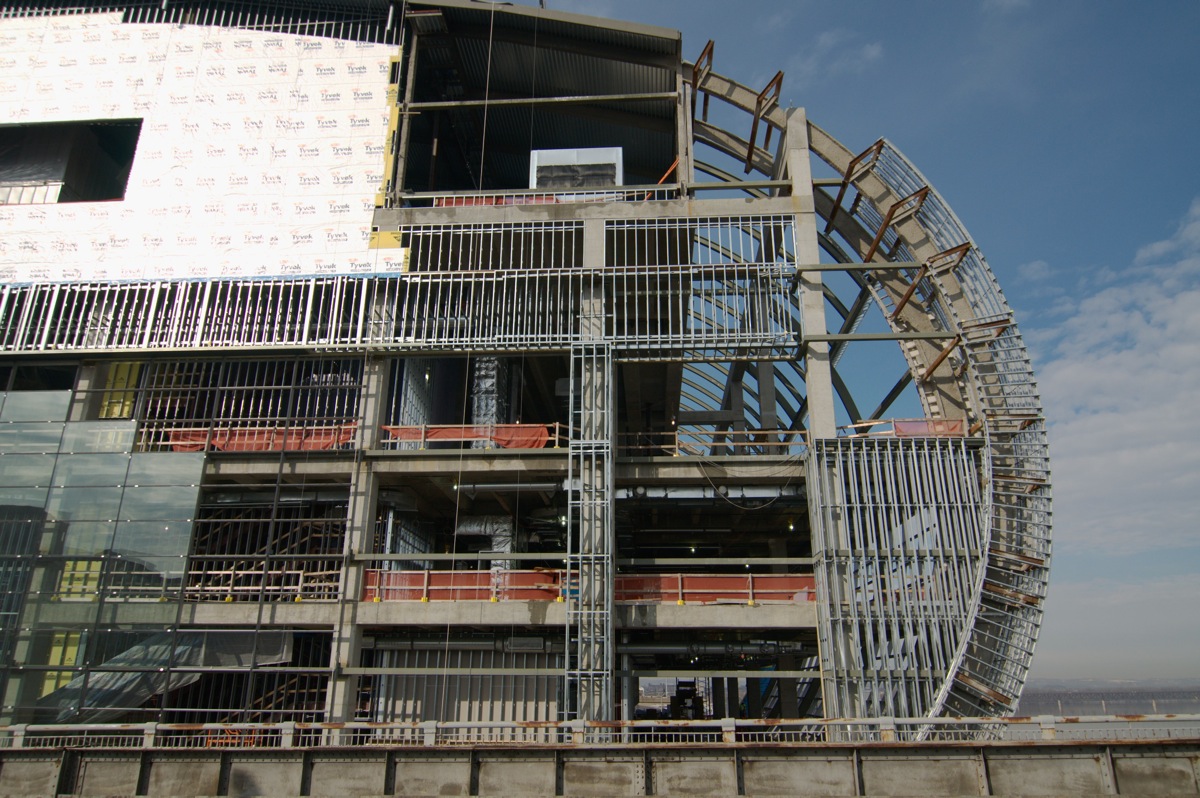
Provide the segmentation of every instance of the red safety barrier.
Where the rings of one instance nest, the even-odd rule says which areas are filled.
[[[240,452],[269,451],[306,451],[327,450],[346,446],[353,438],[357,424],[351,423],[345,425],[318,427],[266,428],[202,428],[166,429],[167,441],[175,452],[200,452],[210,448],[221,451]]]
[[[902,420],[898,419],[892,421],[895,437],[963,437],[965,428],[963,419],[952,420],[940,419]]]
[[[382,426],[392,440],[417,442],[424,443],[430,441],[461,441],[489,440],[503,448],[532,449],[545,448],[550,439],[550,433],[547,425],[533,424],[505,424],[491,425],[458,426],[452,425],[424,426]]]
[[[739,603],[787,603],[815,601],[815,580],[812,576],[772,574],[690,575],[686,574],[663,574],[657,575],[617,576],[615,590],[617,601],[650,603],[681,602],[686,604]]]

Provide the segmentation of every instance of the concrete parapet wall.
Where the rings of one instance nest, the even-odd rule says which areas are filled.
[[[0,751],[0,796],[104,795],[353,796],[383,795],[578,796],[709,795],[783,796],[1146,795],[1200,795],[1200,739],[1167,742],[939,744],[875,744],[852,746],[801,746],[579,747],[565,746],[443,749],[399,748],[233,749],[115,751],[98,749]]]

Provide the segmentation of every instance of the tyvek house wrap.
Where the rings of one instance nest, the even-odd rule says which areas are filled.
[[[386,95],[389,59],[398,50],[385,45],[213,27],[121,24],[119,13],[0,19],[0,117],[13,124],[129,119],[142,119],[141,133],[122,201],[0,206],[0,279],[12,282],[169,279],[399,273],[399,252],[367,249],[375,195],[381,185],[387,118]]]

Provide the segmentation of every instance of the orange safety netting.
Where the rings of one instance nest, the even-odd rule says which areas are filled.
[[[235,452],[276,451],[286,450],[297,451],[328,450],[344,446],[352,440],[356,427],[355,423],[331,427],[254,429],[250,428],[178,429],[166,430],[167,440],[175,452],[198,452],[210,447],[215,450]]]
[[[964,437],[964,420],[948,420],[923,419],[919,420],[893,420],[894,433],[896,437]]]
[[[431,441],[458,441],[489,440],[503,448],[535,449],[546,447],[550,437],[547,425],[523,424],[506,424],[500,425],[457,426],[384,426],[383,428],[393,440],[422,442]]]

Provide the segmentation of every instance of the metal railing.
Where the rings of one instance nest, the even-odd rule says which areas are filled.
[[[339,555],[296,555],[250,556],[244,555],[204,556],[196,555],[191,558],[187,585],[182,592],[187,601],[219,601],[228,602],[261,601],[337,600],[340,596],[343,558]]]
[[[960,438],[966,436],[966,422],[962,419],[888,419],[865,421],[838,427],[838,437],[848,437],[879,436],[905,438],[910,437],[949,437]]]
[[[802,456],[808,451],[805,431],[778,429],[746,430],[732,430],[679,428],[665,431],[618,434],[618,450],[621,455],[640,457],[667,456],[693,456],[708,457],[722,455],[775,455],[793,457]]]
[[[148,749],[299,748],[337,746],[459,747],[475,745],[622,746],[725,746],[746,745],[813,746],[879,744],[951,744],[1125,741],[1200,741],[1200,715],[1166,715],[997,718],[758,719],[591,721],[483,722],[292,722],[270,723],[14,725],[0,727],[0,749]]]
[[[561,448],[567,445],[570,437],[570,429],[566,425],[557,422],[549,424],[487,424],[441,425],[430,424],[416,425],[385,425],[381,427],[383,434],[380,444],[383,449],[411,449],[424,450],[432,443],[466,443],[487,442],[494,448],[519,449]]]
[[[662,201],[676,199],[680,196],[679,186],[674,184],[664,185],[626,186],[599,189],[550,192],[544,189],[511,190],[499,192],[416,192],[403,194],[397,198],[394,207],[469,207],[492,206],[543,205],[583,203]]]
[[[369,601],[557,601],[573,597],[579,589],[576,580],[560,569],[469,571],[425,570],[386,570],[369,568],[364,571],[362,600]],[[617,575],[614,581],[614,601],[618,603],[737,604],[791,604],[815,601],[815,585],[813,576],[790,574],[747,574],[673,574]]]

